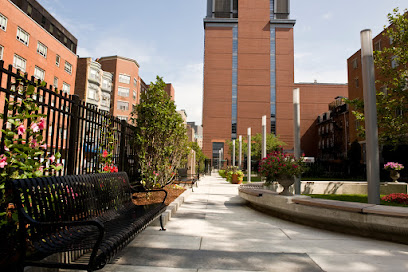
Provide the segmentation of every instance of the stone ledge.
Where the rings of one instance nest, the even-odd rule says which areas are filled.
[[[239,189],[239,196],[248,201],[249,205],[256,209],[261,211],[283,219],[319,228],[362,236],[369,237],[408,244],[408,229],[407,220],[408,208],[384,206],[360,203],[355,203],[336,201],[331,200],[313,199],[307,196],[283,196],[271,191],[268,193],[258,187],[252,187],[243,185]],[[262,192],[262,196],[245,193],[249,190],[253,190],[257,193]]]

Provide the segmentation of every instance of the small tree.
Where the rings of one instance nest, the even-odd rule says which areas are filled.
[[[151,83],[149,89],[145,92],[141,94],[140,102],[132,113],[132,120],[137,124],[136,150],[141,172],[142,184],[147,188],[163,187],[174,178],[176,171],[189,152],[186,128],[180,115],[176,110],[176,106],[164,90],[165,84],[161,77],[157,77],[155,83]]]
[[[379,131],[379,140],[381,144],[396,146],[407,142],[408,128],[408,116],[407,112],[408,106],[408,51],[406,47],[408,43],[408,24],[407,9],[404,14],[400,14],[397,8],[387,15],[390,27],[386,28],[384,35],[388,37],[392,42],[391,46],[383,48],[379,51],[374,51],[375,64],[379,77],[376,83],[378,87],[376,95],[377,101],[377,112]],[[353,113],[362,124],[364,124],[365,119],[363,98],[359,98],[352,100],[346,101],[355,107]],[[359,136],[365,138],[365,130],[363,125],[359,129]]]
[[[195,151],[196,155],[196,161],[197,169],[196,171],[199,175],[199,173],[203,173],[205,169],[205,159],[207,159],[202,150],[198,145],[197,142],[191,142],[190,144],[190,148]]]

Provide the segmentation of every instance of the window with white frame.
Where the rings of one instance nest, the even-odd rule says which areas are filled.
[[[397,57],[395,56],[394,55],[391,59],[391,64],[392,68],[394,68],[398,67],[399,63],[398,65]]]
[[[119,82],[121,83],[130,84],[130,76],[128,75],[123,74],[119,74]]]
[[[134,78],[134,86],[137,87],[137,80],[138,79]]]
[[[124,101],[118,101],[117,104],[117,109],[120,110],[129,110],[129,103]]]
[[[119,87],[118,88],[118,95],[124,97],[129,97],[129,88]]]
[[[39,67],[37,66],[35,66],[34,75],[34,77],[42,81],[44,80],[45,76],[45,71]]]
[[[60,56],[58,55],[56,55],[56,66],[58,66],[59,68],[60,64]]]
[[[111,89],[111,82],[109,80],[105,79],[103,79],[102,83],[102,87],[106,89]]]
[[[99,81],[99,71],[95,69],[92,69],[91,67],[90,72],[90,76],[91,78]]]
[[[3,55],[4,47],[0,45],[0,60],[3,60]]]
[[[89,83],[88,86],[88,98],[93,100],[97,101],[99,100],[99,96],[98,87],[96,84]]]
[[[107,95],[102,95],[101,104],[101,106],[109,107],[110,105],[110,97]]]
[[[13,66],[18,69],[19,69],[24,72],[25,72],[26,68],[26,60],[18,55],[16,53],[14,56],[13,62]]]
[[[65,61],[65,64],[64,69],[67,73],[72,74],[72,66],[69,62]]]
[[[390,45],[393,44],[393,38],[391,37],[389,37],[389,41]]]
[[[18,40],[27,46],[29,45],[29,36],[30,36],[27,32],[22,29],[23,28],[18,27],[17,32],[17,37],[16,35],[17,40]]]
[[[136,100],[137,96],[137,94],[135,90],[133,90],[133,100]]]
[[[355,87],[358,88],[359,86],[359,78],[355,78]]]
[[[63,82],[62,92],[68,94],[70,94],[70,85],[65,82]]]
[[[120,120],[123,120],[128,121],[128,117],[126,116],[118,116],[116,117]]]
[[[58,77],[54,77],[54,84],[53,84],[55,88],[58,88]]]
[[[6,31],[7,27],[7,17],[6,17],[2,14],[0,12],[0,29],[3,29],[1,30]]]
[[[45,58],[47,57],[47,46],[46,46],[40,42],[38,42],[37,49],[37,53],[41,55]]]

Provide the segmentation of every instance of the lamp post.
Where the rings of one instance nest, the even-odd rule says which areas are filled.
[[[251,128],[248,128],[247,133],[247,138],[248,142],[247,144],[248,148],[247,161],[247,182],[250,183],[251,181]]]
[[[267,152],[266,135],[267,137],[266,130],[266,115],[262,116],[262,158],[264,158],[267,156]]]
[[[232,143],[233,147],[232,154],[232,166],[235,166],[235,139],[233,139]]]
[[[240,135],[239,138],[239,158],[238,165],[241,170],[242,166],[242,135]]]
[[[377,119],[376,100],[375,77],[374,62],[373,53],[372,34],[371,30],[368,29],[361,31],[361,47],[362,69],[363,84],[364,104],[365,123],[366,135],[366,157],[367,173],[368,195],[368,203],[373,204],[380,204],[380,182],[379,178],[380,174],[379,165],[378,131]]]
[[[296,159],[300,159],[300,90],[299,88],[295,88],[294,90],[293,88],[293,96],[294,122],[294,155]],[[294,190],[295,188],[295,194],[300,194],[301,192],[301,184],[300,179],[299,177],[295,177]]]

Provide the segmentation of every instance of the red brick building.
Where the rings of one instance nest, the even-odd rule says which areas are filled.
[[[281,140],[287,143],[286,149],[293,149],[293,87],[301,88],[301,126],[302,148],[309,157],[317,153],[317,149],[315,121],[317,116],[327,108],[327,104],[336,96],[345,96],[347,92],[347,86],[343,84],[294,84],[294,53],[293,30],[296,21],[289,18],[289,0],[207,0],[207,15],[204,20],[205,36],[203,115],[203,151],[207,156],[217,161],[219,149],[223,148],[226,140],[235,139],[240,135],[246,135],[248,126],[252,128],[252,134],[261,133],[261,116],[266,115],[268,119],[268,132],[279,135]]]
[[[139,64],[134,60],[129,58],[118,56],[111,56],[107,57],[103,57],[96,60],[101,64],[101,70],[113,73],[113,85],[111,99],[111,113],[120,119],[128,121],[131,117],[131,113],[135,105],[139,103],[141,86],[141,79],[139,75]]]
[[[35,0],[0,0],[0,59],[3,59],[6,65],[10,64],[31,76],[32,75],[65,92],[70,94],[74,94],[77,59],[76,51],[77,43],[77,39],[65,28]]]

